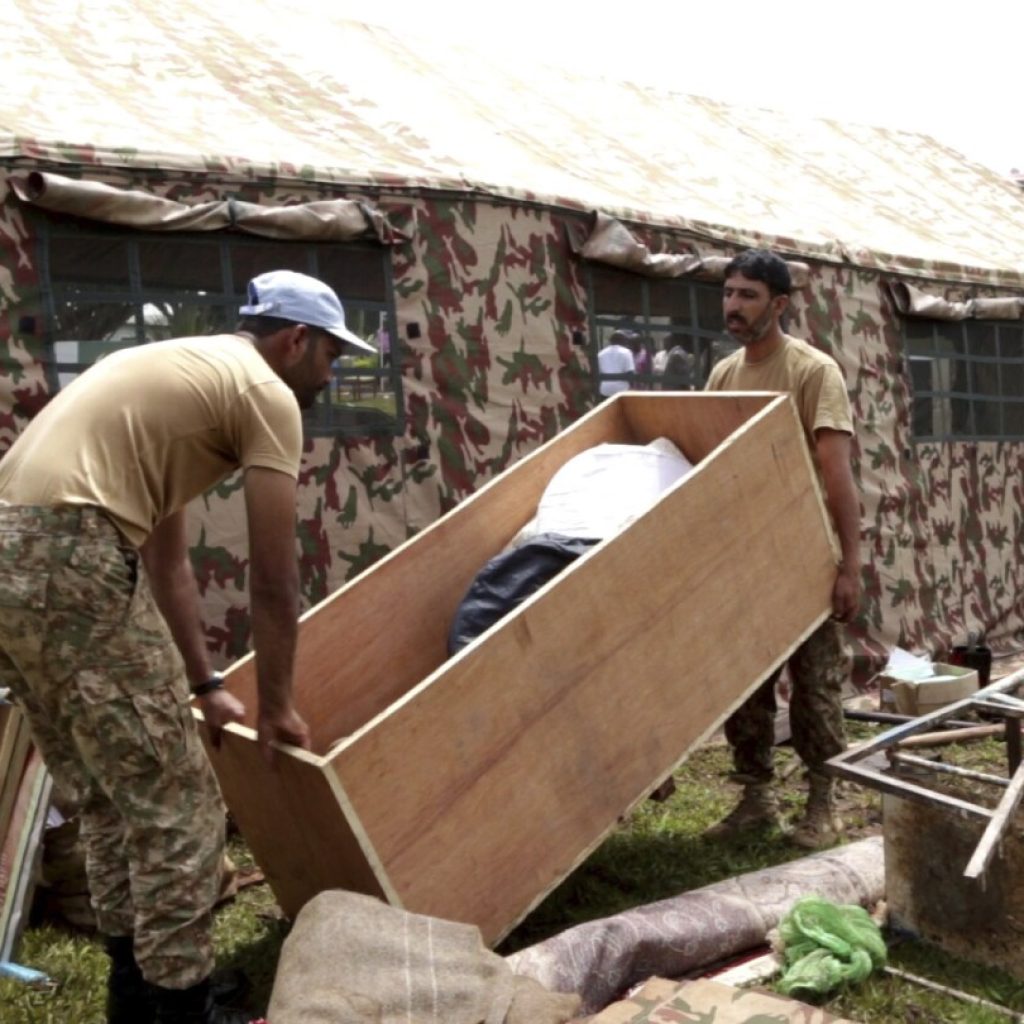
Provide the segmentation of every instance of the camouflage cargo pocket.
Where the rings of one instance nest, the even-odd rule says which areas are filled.
[[[149,772],[186,757],[191,723],[187,686],[178,669],[177,653],[172,646],[149,649],[135,662],[79,670],[74,677],[77,711],[72,726],[78,748],[87,764],[99,774],[121,777]]]
[[[101,623],[119,623],[125,619],[136,587],[139,573],[137,552],[110,542],[85,539],[78,541],[63,566],[53,572],[50,593],[50,607],[52,611],[73,614]]]
[[[46,605],[48,578],[47,574],[3,568],[0,571],[0,608],[33,611],[43,611]]]
[[[48,658],[55,678],[99,665],[139,664],[142,675],[146,673],[145,661],[155,660],[164,679],[171,674],[162,661],[167,646],[172,644],[171,636],[140,567],[138,552],[115,545],[82,544],[78,547],[64,567],[54,573],[50,588],[48,610]]]
[[[0,685],[8,685],[20,692],[22,681],[20,676],[25,667],[39,664],[44,629],[48,577],[41,574],[0,569],[0,650],[5,656],[6,670],[0,671]],[[15,665],[20,666],[21,671],[15,671]]]

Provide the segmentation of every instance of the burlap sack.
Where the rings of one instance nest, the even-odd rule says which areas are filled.
[[[371,897],[343,891],[326,891],[305,905],[284,945],[266,1019],[272,1024],[566,1024],[580,1005],[578,996],[550,993],[534,980],[515,976],[503,959],[484,947],[477,927],[409,913],[389,906]]]

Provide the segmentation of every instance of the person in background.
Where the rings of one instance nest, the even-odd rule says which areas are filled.
[[[675,343],[675,335],[667,335],[662,342],[662,347],[655,352],[652,363],[652,370],[654,374],[659,376],[663,373],[668,356],[669,351]]]
[[[623,330],[614,330],[607,344],[597,354],[600,377],[615,375],[617,379],[601,379],[598,390],[601,396],[609,397],[617,393],[631,388],[633,377],[636,371],[632,347],[635,333]]]
[[[391,351],[390,336],[387,327],[382,325],[377,332],[377,343],[381,361],[381,366],[388,367],[391,365]]]
[[[645,340],[638,334],[634,334],[631,341],[631,347],[633,352],[635,373],[639,379],[636,384],[637,389],[650,390],[651,386],[650,377],[653,371],[653,361]]]
[[[664,350],[665,359],[659,388],[664,391],[687,391],[692,389],[693,383],[693,375],[694,357],[677,342],[673,342],[670,347]]]

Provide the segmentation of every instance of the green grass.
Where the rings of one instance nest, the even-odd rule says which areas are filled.
[[[1006,1024],[1006,1015],[990,1009],[970,1005],[955,998],[930,991],[918,985],[883,974],[876,974],[863,983],[832,998],[827,1005],[829,1012],[868,1024],[893,1024],[898,1021],[913,1024]],[[1024,984],[998,970],[956,959],[931,946],[916,941],[894,945],[890,951],[890,964],[901,970],[1020,1012],[1024,1012]]]
[[[739,789],[724,780],[729,767],[728,751],[721,743],[698,750],[676,774],[677,792],[663,804],[644,800],[621,826],[504,941],[498,951],[505,955],[577,924],[798,857],[804,854],[776,830],[743,842],[712,841],[703,836],[706,829],[731,808]],[[106,959],[95,941],[50,926],[29,928],[19,950],[17,961],[45,971],[57,983],[54,991],[35,991],[9,981],[0,981],[0,1024],[90,1024],[102,1022]],[[215,936],[219,965],[242,967],[253,981],[248,1003],[255,1015],[265,1011],[281,945],[287,931],[267,886],[250,887],[217,913]],[[868,1024],[907,1021],[913,1024],[987,1024],[1007,1018],[885,975],[878,975],[824,1003],[829,1012]],[[892,964],[910,972],[1024,1012],[1024,985],[1000,971],[960,961],[922,943],[902,942],[892,948]],[[853,838],[879,831],[879,794],[850,784],[841,784],[842,811]],[[795,818],[803,804],[803,780],[793,753],[784,747],[777,752],[783,815]],[[983,769],[1005,771],[1005,749],[995,741],[949,751],[945,756]],[[235,839],[230,853],[241,866],[250,861],[244,844]],[[870,735],[876,730],[860,725],[850,731],[859,736]]]
[[[50,926],[28,928],[18,949],[17,962],[45,972],[55,985],[51,990],[37,990],[16,982],[0,979],[0,1024],[101,1024],[105,1019],[105,989],[108,960],[101,945],[92,937]],[[281,945],[288,930],[267,885],[261,885],[248,888],[216,912],[214,937],[219,967],[243,969],[252,984],[246,1004],[262,1014],[269,999]],[[230,846],[231,856],[240,867],[253,862],[242,840],[234,839]]]

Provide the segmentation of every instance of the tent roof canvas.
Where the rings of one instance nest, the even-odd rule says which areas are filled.
[[[523,199],[694,231],[703,237],[741,244],[772,244],[801,255],[866,267],[1015,285],[1024,280],[1024,196],[1015,184],[923,135],[731,106],[709,99],[660,91],[602,77],[531,64],[511,67],[485,52],[337,18],[327,9],[306,21],[265,0],[249,0],[243,16],[229,17],[228,8],[186,0],[170,6],[152,0],[11,0],[0,7],[5,99],[0,116],[0,158],[48,159],[63,163],[191,170],[356,185],[412,186]]]

